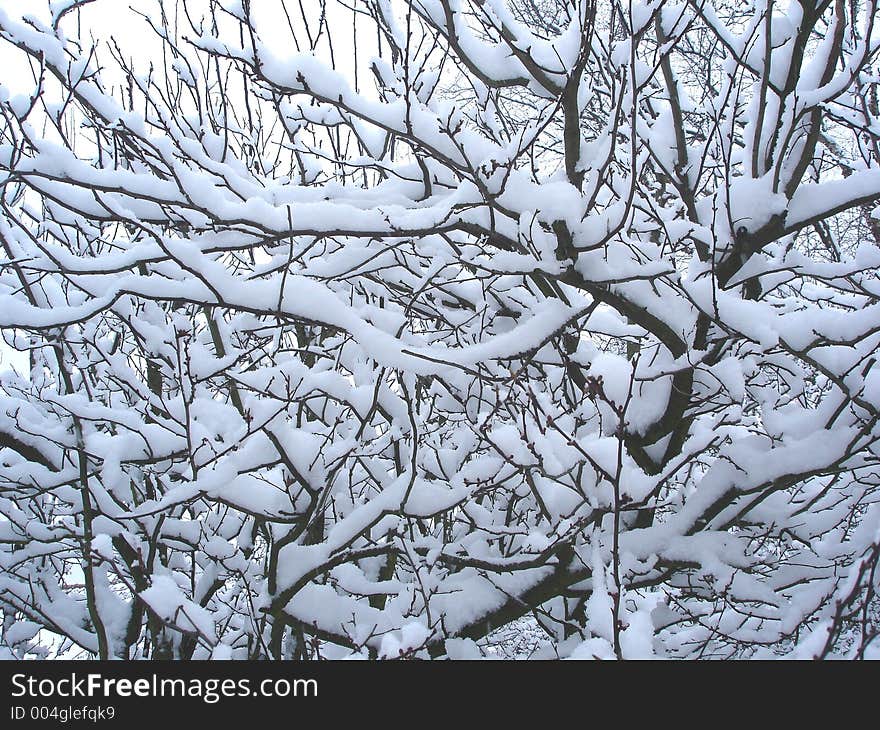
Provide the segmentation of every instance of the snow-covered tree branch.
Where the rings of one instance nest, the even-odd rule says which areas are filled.
[[[52,1],[41,16],[0,9],[0,47],[21,66],[17,89],[0,83],[0,324],[5,342],[0,387],[0,640],[7,655],[143,658],[471,657],[504,654],[504,630],[528,630],[534,657],[876,657],[880,627],[880,362],[880,36],[876,0],[352,0],[152,2],[124,11],[144,42],[133,48],[98,20],[107,2]]]

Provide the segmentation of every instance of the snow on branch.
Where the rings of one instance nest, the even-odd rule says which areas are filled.
[[[92,655],[104,658],[427,658],[506,655],[621,658],[877,657],[880,470],[880,81],[875,0],[800,2],[709,0],[310,0],[299,3],[230,3],[139,0],[129,7],[102,0],[63,1],[26,15],[0,9],[0,45],[9,63],[0,92],[0,657]]]

